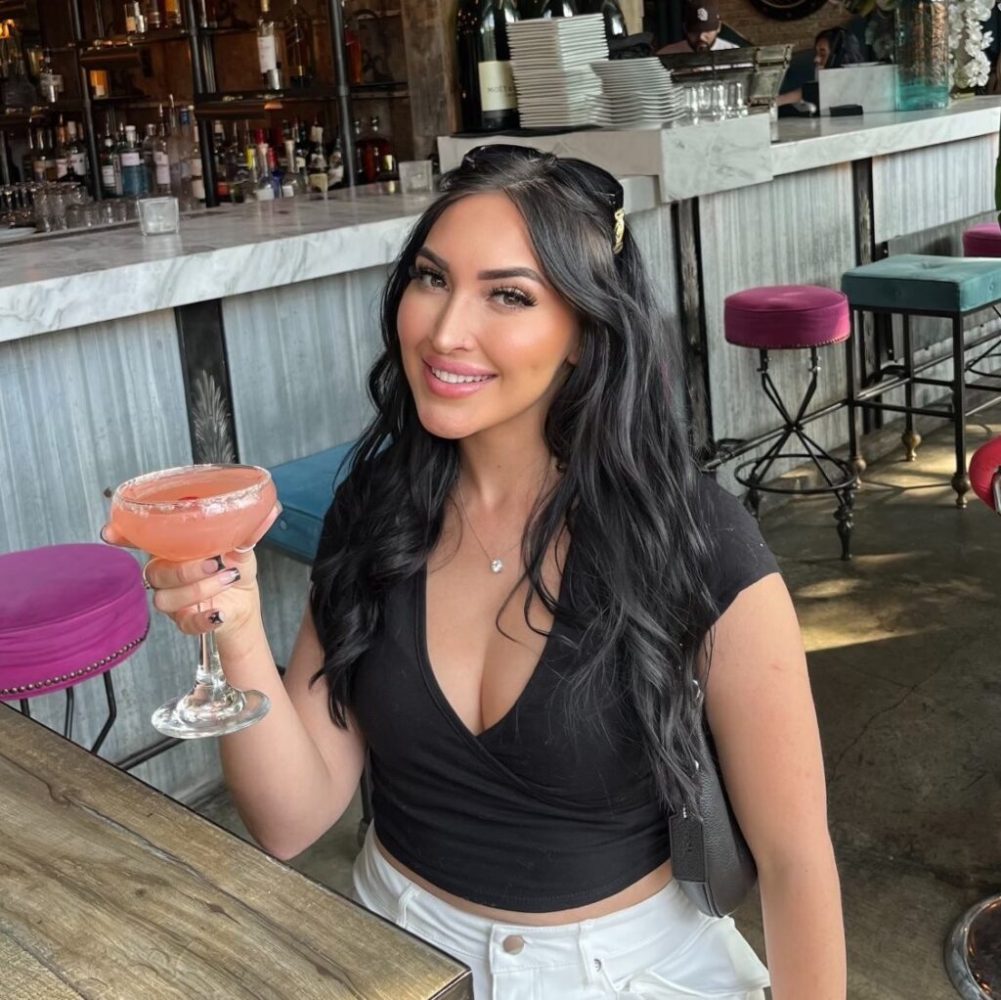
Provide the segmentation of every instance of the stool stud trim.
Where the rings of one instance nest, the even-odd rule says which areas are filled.
[[[120,658],[143,642],[147,637],[149,630],[149,623],[140,637],[127,643],[117,650],[97,661],[74,671],[41,681],[35,682],[25,685],[8,688],[0,688],[0,696],[19,694],[30,692],[40,692],[47,688],[94,672]]]

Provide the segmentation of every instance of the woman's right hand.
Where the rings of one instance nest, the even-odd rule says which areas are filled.
[[[277,502],[264,521],[242,548],[205,560],[177,563],[154,557],[146,565],[143,572],[144,579],[153,593],[153,606],[174,621],[180,631],[192,635],[213,632],[219,636],[234,634],[249,623],[259,620],[260,608],[256,558],[253,548],[281,513],[281,505]],[[131,548],[127,539],[109,523],[101,529],[101,539],[109,544]]]

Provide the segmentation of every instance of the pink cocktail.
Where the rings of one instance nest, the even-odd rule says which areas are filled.
[[[276,491],[268,470],[252,466],[234,465],[197,465],[168,469],[137,477],[120,485],[112,498],[110,522],[132,545],[170,563],[202,560],[229,552],[248,543],[276,503]],[[259,691],[239,691],[226,683],[212,632],[200,636],[201,650],[194,688],[187,694],[168,702],[155,712],[151,722],[162,733],[177,738],[216,736],[237,731],[260,720],[269,710],[269,698]]]
[[[263,521],[277,500],[275,488],[268,471],[251,466],[202,465],[176,468],[141,476],[122,484],[115,493],[110,522],[135,546],[155,556],[174,562],[202,559],[226,552],[244,544]]]

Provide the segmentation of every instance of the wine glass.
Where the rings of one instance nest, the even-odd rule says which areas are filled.
[[[268,470],[246,465],[194,465],[153,472],[124,482],[115,490],[111,503],[110,523],[132,544],[156,557],[175,562],[203,560],[232,550],[245,543],[273,507],[278,497]],[[213,633],[200,635],[200,654],[194,686],[188,693],[165,703],[152,716],[152,725],[163,734],[177,738],[211,737],[235,732],[259,721],[269,711],[270,701],[261,691],[239,691],[228,684],[222,671]]]

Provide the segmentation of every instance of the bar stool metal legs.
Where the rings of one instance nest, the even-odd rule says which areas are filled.
[[[1001,1000],[1001,893],[980,902],[971,907],[956,924],[946,943],[945,964],[951,982],[962,1000]]]
[[[834,515],[841,544],[841,557],[845,560],[851,559],[851,535],[853,527],[854,492],[857,487],[858,475],[852,464],[834,457],[806,432],[803,422],[817,389],[820,368],[817,346],[810,346],[810,380],[794,415],[782,398],[768,370],[769,361],[767,348],[759,351],[759,371],[763,391],[782,418],[784,426],[781,434],[762,456],[743,463],[734,470],[734,478],[747,489],[746,504],[751,513],[757,516],[762,493],[793,495],[811,495],[834,493],[839,503]],[[776,461],[781,459],[804,460],[812,465],[821,480],[814,486],[765,484]],[[784,451],[791,438],[798,442],[801,451]]]

